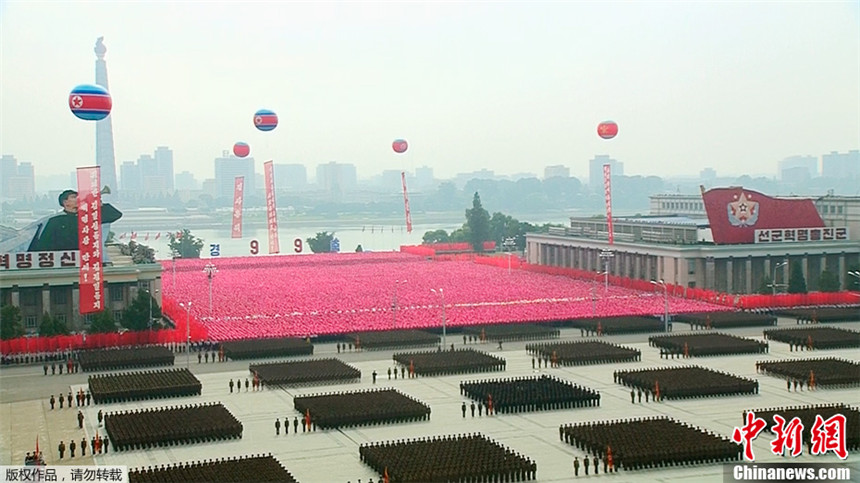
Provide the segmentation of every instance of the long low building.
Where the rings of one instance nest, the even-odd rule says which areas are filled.
[[[827,270],[838,276],[841,288],[847,285],[848,272],[860,268],[860,243],[853,241],[849,227],[825,224],[812,201],[799,199],[781,200],[741,188],[719,188],[705,193],[697,200],[689,200],[691,215],[658,215],[612,218],[613,244],[609,239],[609,227],[605,218],[571,217],[569,227],[552,229],[548,234],[527,234],[526,258],[530,263],[579,269],[645,280],[660,280],[677,285],[741,294],[757,292],[763,282],[775,285],[776,291],[784,291],[788,283],[790,267],[796,262],[800,263],[809,290],[818,290],[820,273]],[[706,207],[706,216],[698,216],[700,207]]]

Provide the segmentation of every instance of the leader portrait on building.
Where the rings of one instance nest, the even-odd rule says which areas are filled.
[[[63,211],[47,220],[44,225],[35,234],[29,246],[28,251],[46,251],[79,250],[78,219],[78,199],[77,192],[73,190],[65,190],[59,196],[58,201]],[[122,213],[110,204],[104,202],[101,206],[101,224],[116,222],[122,217]]]

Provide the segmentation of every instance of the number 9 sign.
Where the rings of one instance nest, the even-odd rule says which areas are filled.
[[[294,241],[294,249],[295,253],[301,253],[303,248],[303,243],[301,239],[297,237]]]
[[[255,239],[254,239],[250,241],[250,252],[253,256],[259,253],[259,242]]]

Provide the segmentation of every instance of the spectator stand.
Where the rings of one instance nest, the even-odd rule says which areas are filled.
[[[519,378],[473,381],[460,384],[461,393],[467,396],[478,403],[483,404],[493,412],[510,413],[533,411],[565,409],[584,407],[594,407],[599,406],[600,396],[597,391],[549,375],[542,375],[537,377],[523,377]]]
[[[821,326],[786,329],[776,329],[763,331],[765,338],[782,342],[795,346],[800,350],[825,349],[832,349],[860,347],[860,332],[838,328]]]
[[[757,394],[759,385],[758,381],[701,367],[693,366],[689,367],[665,368],[646,369],[617,372],[617,382],[626,386],[643,390],[649,392],[656,400],[669,399],[677,399],[719,396],[731,396],[743,394]]]
[[[860,321],[860,307],[854,307],[823,307],[796,309],[787,309],[776,311],[775,315],[786,317],[795,317],[797,325],[807,324]]]
[[[721,333],[697,333],[695,334],[687,334],[654,336],[648,337],[649,345],[660,348],[662,353],[686,357],[693,357],[761,353],[766,353],[768,349],[768,343]]]
[[[226,439],[242,438],[243,425],[219,402],[211,404],[149,409],[105,414],[105,428],[116,450],[124,450],[145,449],[156,446],[197,443]]]
[[[257,376],[263,385],[286,386],[293,386],[323,384],[339,382],[359,382],[361,378],[361,371],[337,359],[329,358],[300,361],[259,364],[250,364],[249,369],[251,376]]]
[[[439,436],[402,441],[391,441],[365,444],[360,446],[359,453],[361,460],[379,474],[387,474],[391,481],[397,483],[443,481],[526,481],[536,479],[537,465],[530,459],[480,434],[471,435]]]
[[[552,327],[531,323],[511,323],[509,324],[498,324],[463,327],[462,333],[475,339],[481,341],[517,341],[551,339],[556,339],[560,337],[560,330]]]
[[[311,421],[315,426],[326,429],[377,424],[391,424],[395,423],[428,420],[431,412],[430,406],[394,389],[388,388],[342,393],[334,393],[299,396],[294,397],[294,407],[301,414],[310,414]]]
[[[603,459],[608,458],[610,451],[614,466],[624,470],[639,470],[681,465],[706,464],[720,464],[740,459],[742,447],[726,438],[705,430],[665,417],[655,417],[634,420],[591,422],[563,425],[560,429],[563,439],[568,443],[595,457]]]
[[[411,373],[415,375],[430,376],[483,372],[500,371],[505,370],[506,361],[502,358],[471,349],[462,349],[464,350],[394,353],[393,359]]]
[[[252,479],[256,482],[273,482],[298,483],[292,475],[279,461],[270,454],[238,457],[222,458],[217,460],[197,461],[189,463],[178,463],[166,466],[129,469],[129,483],[151,483],[174,482],[207,483],[216,481],[227,483],[244,483]],[[248,477],[253,474],[253,478]]]
[[[187,368],[103,375],[92,375],[88,377],[88,387],[95,403],[113,403],[138,400],[154,399],[200,395],[202,390],[202,384]]]
[[[811,431],[816,421],[816,416],[821,416],[822,420],[826,420],[835,415],[842,414],[846,419],[845,427],[846,447],[848,451],[860,451],[860,410],[856,407],[852,407],[842,403],[800,406],[790,406],[778,408],[764,408],[752,410],[757,417],[764,419],[767,424],[766,428],[769,432],[774,433],[774,415],[780,415],[787,423],[797,416],[803,424],[802,440],[808,444],[812,441]],[[747,411],[743,411],[743,424],[746,424]]]
[[[860,385],[860,362],[831,358],[822,358],[820,359],[804,359],[760,362],[756,364],[763,372],[791,380],[804,381],[808,386],[819,387],[852,387]]]
[[[82,371],[96,371],[174,365],[175,356],[167,347],[157,345],[149,346],[90,350],[80,352],[78,357]]]
[[[595,318],[584,318],[572,319],[556,322],[557,326],[577,328],[584,331],[586,335],[591,334],[595,335],[618,334],[646,333],[649,332],[664,332],[664,324],[662,320],[656,317],[640,316],[621,316],[619,317]]]
[[[692,313],[686,314],[679,314],[674,317],[674,321],[689,324],[692,330],[703,330],[733,328],[742,327],[777,326],[777,317],[766,313],[757,313],[741,311],[728,311],[726,312]]]
[[[438,346],[440,338],[436,335],[427,332],[415,330],[393,330],[387,331],[360,332],[347,334],[341,340],[352,345],[355,350],[373,350],[396,349],[426,346]],[[345,348],[347,344],[343,344]]]
[[[250,359],[280,357],[303,356],[313,355],[314,347],[307,339],[299,338],[270,338],[266,339],[259,339],[241,340],[220,343],[226,358],[230,360]]]
[[[562,365],[566,366],[577,365],[609,363],[632,362],[641,360],[641,351],[597,340],[585,340],[587,341],[535,344],[527,344],[525,348],[528,353],[554,365]]]

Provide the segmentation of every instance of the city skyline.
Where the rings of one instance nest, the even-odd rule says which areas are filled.
[[[857,2],[713,4],[640,3],[438,4],[421,3],[143,4],[74,2],[51,4],[11,1],[0,6],[0,61],[4,73],[0,90],[0,152],[32,163],[38,173],[54,174],[95,163],[94,126],[69,114],[65,99],[72,86],[92,80],[93,40],[104,35],[114,108],[111,116],[118,164],[165,144],[174,150],[176,172],[189,171],[202,179],[214,177],[211,160],[238,141],[248,142],[255,159],[318,166],[332,161],[355,164],[359,173],[432,166],[440,179],[486,168],[500,174],[519,173],[536,164],[569,166],[574,177],[586,177],[588,160],[601,153],[623,162],[627,174],[694,175],[709,166],[724,174],[771,172],[778,161],[793,155],[814,155],[858,149],[860,126],[860,25]],[[260,107],[277,111],[281,125],[264,133],[253,128],[252,115]],[[596,125],[609,118],[619,123],[617,138],[605,141],[596,135]],[[402,137],[410,142],[406,155],[391,151],[391,140]]]

